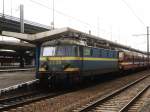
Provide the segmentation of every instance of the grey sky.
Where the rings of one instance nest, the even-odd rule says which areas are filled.
[[[146,28],[150,23],[150,16],[148,15],[150,1],[148,0],[54,0],[55,1],[55,27],[59,28],[68,26],[85,32],[88,32],[88,30],[91,30],[93,35],[98,35],[103,38],[121,43],[138,49],[145,50],[146,50],[146,37],[143,36],[139,37],[135,37],[131,35],[136,34],[141,34],[146,33]],[[25,15],[25,19],[41,23],[46,25],[50,25],[52,21],[52,0],[12,0],[12,4],[11,5],[11,0],[4,0],[5,1],[5,13],[11,15],[11,14],[14,16],[19,17],[19,4],[24,4]],[[2,0],[0,0],[0,11],[2,14],[2,4]],[[45,7],[40,5],[33,2],[35,1],[47,7]],[[48,7],[50,8],[45,8]],[[129,8],[131,7],[132,9]]]

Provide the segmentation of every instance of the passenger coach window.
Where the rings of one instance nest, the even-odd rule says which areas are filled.
[[[91,48],[84,48],[84,50],[83,55],[86,56],[91,56]]]

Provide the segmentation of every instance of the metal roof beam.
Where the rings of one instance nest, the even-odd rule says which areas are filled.
[[[26,34],[13,32],[6,31],[2,31],[2,35],[10,37],[12,37],[25,41],[30,42],[34,40],[32,34]]]

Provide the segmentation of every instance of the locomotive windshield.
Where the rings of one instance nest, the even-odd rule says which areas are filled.
[[[55,54],[55,49],[57,48],[53,47],[44,47],[43,50],[43,56],[54,56]]]
[[[42,55],[45,56],[75,56],[76,55],[77,47],[75,46],[45,46],[44,48],[43,46]]]

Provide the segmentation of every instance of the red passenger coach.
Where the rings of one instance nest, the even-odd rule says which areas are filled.
[[[119,65],[120,69],[125,70],[135,69],[138,68],[147,66],[147,59],[146,55],[145,55],[141,53],[134,52],[128,51],[120,51],[119,54]]]

